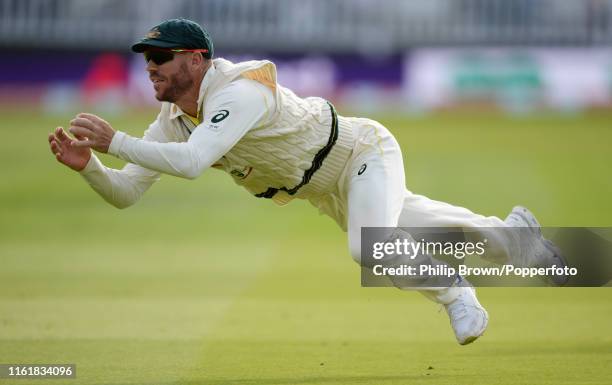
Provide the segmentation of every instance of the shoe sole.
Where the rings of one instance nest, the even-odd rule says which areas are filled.
[[[477,298],[475,300],[484,315],[484,319],[483,324],[479,332],[472,336],[467,337],[463,342],[458,341],[459,344],[463,346],[463,345],[467,345],[474,342],[475,341],[484,334],[488,326],[489,317],[488,313],[485,308],[481,305]],[[471,288],[474,294],[475,296],[475,289]]]
[[[463,346],[466,345],[467,345],[473,342],[479,338],[481,336],[473,336],[468,338],[462,343],[459,344]]]
[[[485,317],[484,325],[479,333],[473,336],[467,337],[463,342],[459,342],[459,344],[463,346],[472,343],[478,339],[479,337],[483,336],[485,331],[486,331],[488,324],[488,319],[489,319],[487,311],[483,309],[483,310]]]

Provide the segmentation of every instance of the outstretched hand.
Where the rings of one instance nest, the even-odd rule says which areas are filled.
[[[48,135],[48,139],[51,151],[55,156],[58,161],[76,171],[80,171],[85,168],[91,156],[91,149],[86,147],[75,147],[70,144],[74,140],[66,133],[62,127],[57,127],[54,132]],[[77,139],[84,139],[86,138],[81,138],[77,137]]]
[[[70,121],[71,126],[69,130],[78,140],[72,140],[71,146],[78,148],[92,148],[101,153],[107,153],[115,132],[111,125],[103,119],[93,114],[85,113],[79,113],[74,119]]]

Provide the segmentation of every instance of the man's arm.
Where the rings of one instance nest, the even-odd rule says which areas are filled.
[[[130,206],[136,202],[153,183],[159,180],[160,173],[129,163],[121,170],[114,169],[104,166],[96,156],[92,154],[92,156],[88,164],[80,173],[90,186],[107,202],[118,208],[125,208]]]
[[[74,119],[72,130],[89,139],[75,142],[74,146],[87,146],[103,152],[107,151],[111,154],[127,161],[155,171],[191,179],[198,176],[226,153],[252,128],[269,118],[275,107],[272,91],[254,80],[241,79],[231,83],[214,95],[206,105],[203,123],[197,126],[186,143],[166,143],[150,142],[130,136],[120,131],[115,132],[106,122],[97,123],[94,116],[86,123],[83,118]],[[113,134],[111,143],[106,140],[110,128]]]
[[[49,135],[50,146],[58,161],[80,173],[90,186],[106,201],[118,208],[124,208],[134,204],[152,184],[159,179],[159,173],[134,164],[128,164],[121,170],[105,167],[89,148],[74,147],[70,145],[72,140],[60,126],[54,133]],[[167,141],[158,126],[156,121],[145,132],[143,139],[150,141]],[[77,136],[77,140],[85,138]]]
[[[93,153],[87,165],[80,173],[90,186],[107,202],[118,208],[125,208],[133,204],[140,199],[140,198],[148,188],[160,178],[160,173],[132,163],[126,164],[123,169],[119,170],[110,168],[103,165]],[[167,140],[163,134],[156,120],[145,132],[142,140],[154,142],[166,142]]]

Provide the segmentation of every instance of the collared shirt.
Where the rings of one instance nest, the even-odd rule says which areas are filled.
[[[210,96],[206,102],[199,105],[206,105],[206,111],[201,111],[203,122],[195,127],[185,127],[189,134],[187,142],[174,142],[166,139],[161,143],[133,137],[121,131],[116,131],[109,148],[108,153],[130,162],[135,163],[149,169],[168,174],[191,179],[197,177],[207,168],[211,166],[233,147],[248,131],[270,117],[274,100],[271,90],[262,84],[252,80],[241,78],[230,83],[222,89]],[[153,136],[165,135],[163,128],[165,123],[159,119],[148,128]],[[177,105],[172,105],[170,119],[182,119],[186,115]],[[200,101],[206,91],[205,76],[200,91]]]
[[[197,103],[197,115],[193,117],[182,111],[176,104],[172,104],[170,115],[170,119],[175,119],[184,115],[189,118],[195,118],[199,120],[198,124],[201,123],[201,118],[203,113],[202,108],[204,100],[205,95],[209,85],[215,74],[216,69],[213,63],[205,73],[205,74],[200,85]]]
[[[159,177],[163,173],[191,179],[195,178],[221,158],[251,129],[265,123],[271,117],[276,106],[272,90],[257,81],[244,78],[236,79],[211,95],[207,95],[207,89],[216,69],[211,65],[201,82],[198,100],[198,113],[201,123],[187,128],[183,140],[178,140],[176,135],[170,135],[169,122],[161,118],[162,113],[149,127],[142,138],[137,138],[120,131],[116,131],[109,148],[108,153],[129,162],[122,170],[115,170],[104,166],[93,153],[87,165],[80,173],[92,187],[98,193],[108,202],[118,207],[126,207],[134,203]],[[169,116],[170,120],[183,119],[191,121],[179,107],[172,103]]]

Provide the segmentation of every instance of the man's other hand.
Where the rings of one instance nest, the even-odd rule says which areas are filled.
[[[78,140],[72,140],[71,145],[76,148],[92,148],[101,153],[107,153],[113,137],[115,133],[115,131],[108,122],[95,115],[87,113],[79,113],[74,119],[70,121],[71,126],[69,130]]]
[[[48,139],[51,151],[55,156],[58,161],[76,171],[80,171],[85,168],[91,156],[91,149],[86,147],[76,147],[71,145],[73,139],[66,133],[62,127],[57,127],[54,132],[49,134]]]

